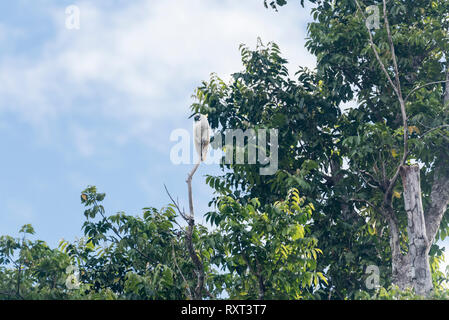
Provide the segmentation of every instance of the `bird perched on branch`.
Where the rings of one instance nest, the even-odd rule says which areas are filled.
[[[195,148],[197,152],[201,162],[206,160],[209,145],[210,141],[210,127],[206,115],[196,114],[194,117],[194,140]]]

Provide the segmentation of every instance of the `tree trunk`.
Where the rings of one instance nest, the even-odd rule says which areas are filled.
[[[433,287],[429,261],[429,252],[431,244],[427,236],[426,227],[421,192],[419,166],[416,165],[412,166],[402,166],[400,173],[403,181],[404,197],[404,201],[408,224],[407,228],[409,248],[406,256],[393,254],[393,277],[396,271],[396,283],[402,290],[408,287],[414,288],[416,293],[420,295],[429,295],[432,291]],[[403,274],[398,276],[398,272]]]
[[[392,253],[392,282],[396,285],[402,290],[405,290],[406,288],[411,286],[411,278],[410,265],[408,259],[408,255],[404,255],[401,253],[400,242],[400,234],[398,224],[393,214],[393,211],[390,207],[387,211],[390,218],[388,222],[390,230],[390,245]]]

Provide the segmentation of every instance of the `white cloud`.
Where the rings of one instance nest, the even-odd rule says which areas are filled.
[[[90,1],[78,2],[81,12],[81,29],[77,31],[65,29],[65,8],[59,7],[50,10],[57,33],[42,43],[41,50],[32,58],[28,55],[1,57],[0,68],[0,97],[0,110],[8,110],[19,115],[21,119],[40,126],[44,123],[54,121],[62,115],[84,114],[115,119],[127,124],[125,131],[116,132],[117,141],[123,142],[132,137],[146,136],[160,124],[162,118],[169,121],[175,117],[184,117],[188,112],[188,101],[195,86],[208,79],[212,71],[226,78],[231,73],[242,69],[237,45],[244,42],[253,48],[259,35],[263,41],[276,41],[295,68],[298,64],[314,67],[314,60],[304,49],[306,11],[297,4],[277,13],[265,9],[261,0],[246,1],[232,0],[225,1],[195,0],[184,1],[174,0],[161,1],[141,0],[123,7],[103,6]],[[86,138],[79,132],[75,137],[75,144]],[[91,149],[83,149],[84,156],[90,154]],[[89,101],[81,104],[79,99]]]

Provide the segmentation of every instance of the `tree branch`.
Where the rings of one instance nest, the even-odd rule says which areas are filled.
[[[418,90],[431,85],[443,83],[449,83],[449,79],[446,79],[446,80],[430,82],[423,85],[418,86],[413,89],[409,92],[404,100],[404,102],[407,102],[411,94]],[[448,99],[449,97],[449,92],[447,89],[446,92],[447,96],[448,94]]]
[[[449,128],[449,125],[442,125],[435,127],[425,132],[423,135],[424,136],[436,130],[438,130],[444,128]]]
[[[399,94],[398,89],[394,83],[393,82],[389,74],[376,49],[373,38],[371,32],[367,26],[369,38],[369,42],[372,49],[378,62],[380,65],[382,70],[386,76],[390,84],[398,97],[399,97]],[[366,16],[365,16],[358,0],[355,0],[357,6],[361,13],[363,18],[366,20]]]
[[[204,267],[203,263],[200,258],[195,251],[193,243],[193,234],[195,226],[194,213],[193,198],[192,185],[191,185],[193,177],[197,170],[201,162],[199,160],[187,177],[186,182],[188,186],[189,209],[189,216],[182,210],[180,208],[179,204],[175,201],[168,191],[167,187],[164,185],[167,193],[173,203],[183,219],[187,222],[187,228],[185,234],[186,240],[186,244],[189,255],[194,265],[197,278],[197,285],[193,293],[193,299],[197,300],[201,300],[203,295],[204,287],[205,276]]]
[[[395,50],[394,44],[392,38],[389,22],[387,12],[386,4],[386,0],[383,0],[383,4],[384,20],[387,33],[387,37],[390,45],[391,54],[392,54],[393,65],[395,70],[395,75],[397,91],[398,96],[402,101],[402,93],[400,80],[399,76],[399,72]]]

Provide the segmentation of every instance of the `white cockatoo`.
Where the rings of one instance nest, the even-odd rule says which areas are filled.
[[[210,140],[210,127],[206,116],[201,114],[195,114],[194,119],[194,140],[195,148],[200,159],[200,161],[205,161],[207,156]]]

